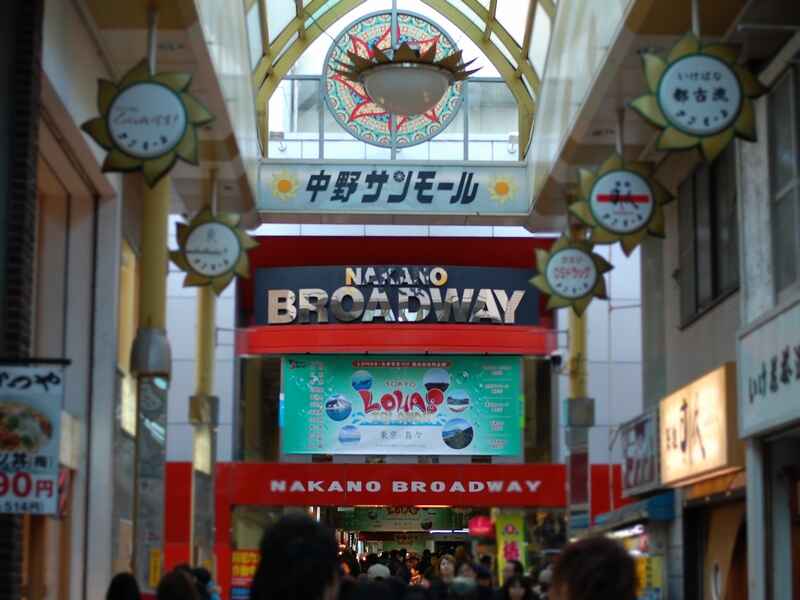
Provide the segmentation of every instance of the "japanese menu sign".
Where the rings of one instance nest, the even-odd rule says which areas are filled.
[[[270,160],[259,163],[258,210],[262,212],[293,213],[381,214],[528,215],[530,194],[525,162],[471,163],[467,162],[435,163],[416,163],[401,161],[352,162],[308,161]]]
[[[0,365],[0,513],[53,515],[58,513],[58,494],[61,417],[64,389],[63,367],[50,365]]]
[[[658,429],[657,412],[653,411],[644,414],[621,425],[619,434],[623,455],[623,469],[622,489],[624,497],[635,495],[654,489],[659,486],[658,453]]]
[[[764,432],[800,418],[800,332],[800,302],[758,327],[742,335],[739,344],[739,396],[740,433],[744,437]]]
[[[518,456],[521,452],[523,406],[521,361],[519,357],[495,356],[412,356],[299,355],[284,357],[282,365],[283,402],[281,406],[282,450],[287,454],[488,455]]]

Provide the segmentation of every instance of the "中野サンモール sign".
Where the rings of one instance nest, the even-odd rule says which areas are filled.
[[[274,213],[398,214],[505,215],[528,215],[530,197],[526,164],[514,162],[474,163],[399,163],[395,161],[374,162],[286,161],[268,160],[259,165],[258,211]]]
[[[359,323],[382,322],[518,324],[535,325],[539,323],[539,292],[528,285],[528,281],[536,272],[532,269],[480,267],[425,266],[368,266],[258,268],[255,277],[255,322],[260,325],[324,323]]]
[[[39,365],[0,365],[0,513],[54,515],[58,513],[58,496],[61,416],[64,390],[63,366]]]
[[[483,455],[518,456],[521,451],[522,420],[523,407],[521,361],[519,357],[492,356],[402,356],[298,355],[283,358],[282,451],[287,454]]]

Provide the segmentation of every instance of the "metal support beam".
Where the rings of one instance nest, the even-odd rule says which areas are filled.
[[[298,35],[301,40],[305,39],[306,32],[305,27],[305,20],[303,17],[303,0],[295,0],[296,15],[300,22],[298,29]]]
[[[520,55],[520,59],[516,73],[517,77],[522,77],[522,64],[528,57],[531,42],[532,34],[536,12],[537,2],[536,0],[530,0],[528,7],[528,12],[526,18],[526,23]]]
[[[485,22],[486,23],[483,36],[484,41],[489,41],[491,36],[493,26],[496,21],[496,14],[497,0],[490,0],[490,4]]]

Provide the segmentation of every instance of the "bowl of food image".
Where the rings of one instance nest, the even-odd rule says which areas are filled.
[[[457,450],[463,449],[470,445],[474,436],[474,432],[472,424],[461,418],[456,418],[446,422],[442,430],[442,438],[445,444],[451,448]]]
[[[351,384],[355,391],[370,390],[373,384],[373,376],[367,371],[363,370],[359,370],[354,372],[351,379]]]
[[[447,370],[440,368],[433,368],[435,369],[430,369],[424,374],[423,383],[427,390],[438,389],[444,392],[447,390],[450,385],[450,376]]]
[[[325,403],[325,410],[328,417],[337,422],[342,421],[348,418],[352,411],[352,404],[347,398],[340,394],[328,398]]]
[[[344,445],[351,445],[356,444],[360,442],[361,436],[360,430],[356,427],[352,425],[347,425],[340,430],[338,438],[340,443]]]
[[[16,402],[2,402],[0,406],[0,451],[7,452],[35,452],[42,448],[51,440],[54,427],[47,416],[25,404]]]

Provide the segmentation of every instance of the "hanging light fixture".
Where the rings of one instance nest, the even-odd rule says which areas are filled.
[[[466,79],[479,69],[467,71],[467,67],[475,60],[463,63],[460,50],[436,62],[437,44],[433,44],[422,54],[404,42],[396,50],[373,48],[371,58],[365,58],[348,50],[349,63],[337,61],[342,68],[338,73],[348,80],[361,83],[373,101],[389,112],[400,115],[410,115],[423,114],[436,106],[450,85]]]

